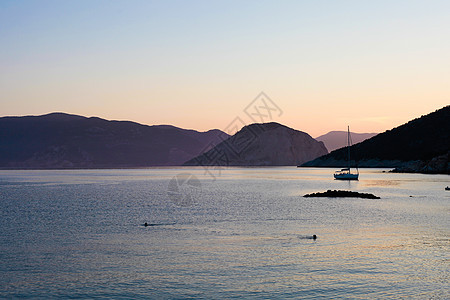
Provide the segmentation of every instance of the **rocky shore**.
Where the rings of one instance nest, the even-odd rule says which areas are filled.
[[[391,172],[398,173],[413,173],[436,174],[446,174],[450,175],[449,153],[436,157],[428,161],[419,161],[411,162],[408,164],[404,164],[392,170]]]
[[[397,160],[393,160],[371,159],[358,161],[357,166],[361,168],[392,168],[394,173],[412,173],[435,174],[450,174],[449,152],[448,154],[441,155],[425,161],[421,160],[403,161]],[[297,167],[329,167],[340,168],[346,166],[347,162],[344,160],[339,160],[328,157],[326,158],[321,157]],[[352,167],[357,164],[352,160],[351,165]]]

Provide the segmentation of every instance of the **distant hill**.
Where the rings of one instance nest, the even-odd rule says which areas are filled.
[[[434,112],[411,121],[405,124],[375,136],[351,147],[351,156],[358,161],[358,165],[362,167],[395,167],[399,171],[410,172],[433,173],[442,173],[449,174],[450,168],[448,159],[450,150],[450,106],[447,106]],[[304,164],[301,166],[328,167],[337,167],[346,166],[346,158],[347,152],[345,148],[342,148]]]
[[[315,138],[318,141],[322,141],[325,145],[328,151],[330,152],[343,147],[347,146],[347,131],[332,131],[320,136]],[[352,143],[355,144],[359,143],[378,134],[376,133],[355,133],[351,132]]]
[[[272,166],[297,165],[328,153],[323,143],[315,140],[305,132],[298,131],[280,124],[272,122],[272,123],[253,124],[246,126],[234,135],[229,138],[212,149],[193,159],[186,162],[185,165],[200,165],[245,166]]]
[[[160,166],[176,166],[198,155],[211,143],[216,144],[229,136],[220,130],[212,130],[205,132],[199,132],[192,130],[187,130],[167,125],[149,126],[127,121],[110,121],[94,117],[89,118],[81,116],[58,113],[52,113],[44,116],[0,117],[0,167],[5,168],[104,168]]]

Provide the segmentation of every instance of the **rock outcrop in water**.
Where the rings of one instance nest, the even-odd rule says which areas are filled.
[[[448,160],[450,149],[450,105],[441,109],[388,131],[379,134],[358,144],[352,146],[350,150],[353,159],[356,159],[359,167],[382,167],[397,168],[396,171],[408,172],[435,173],[450,174],[450,165]],[[342,148],[323,156],[301,165],[307,167],[345,167],[347,164],[347,152],[346,148]],[[354,166],[356,164],[353,160],[350,165]]]
[[[325,192],[320,192],[309,194],[304,195],[304,197],[320,197],[341,198],[349,198],[347,197],[354,198],[375,199],[380,199],[380,197],[378,197],[372,194],[368,193],[362,193],[350,191],[340,190],[328,190]]]
[[[219,130],[212,130],[205,132],[199,132],[192,130],[187,130],[167,125],[149,126],[127,121],[109,121],[94,117],[89,118],[85,117],[60,113],[54,113],[42,116],[8,117],[0,118],[0,167],[5,168],[110,168],[160,166],[178,166],[206,150],[210,144],[217,143],[229,135]]]
[[[271,123],[257,123],[246,126],[237,133],[208,151],[197,157],[186,162],[185,165],[195,166],[199,165],[204,166],[216,165],[223,166],[282,166],[297,165],[328,153],[323,143],[315,140],[308,134],[285,126],[277,123]]]

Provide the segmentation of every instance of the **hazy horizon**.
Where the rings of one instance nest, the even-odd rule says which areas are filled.
[[[203,131],[215,128],[223,130],[239,116],[244,124],[253,123],[243,111],[263,90],[283,112],[269,120],[306,132],[315,137],[330,131],[345,130],[349,124],[352,132],[383,132],[448,105],[450,92],[448,85],[450,58],[450,32],[449,3],[445,1],[384,1],[373,3],[353,1],[323,3],[302,1],[207,1],[115,1],[79,1],[69,2],[47,1],[1,1],[0,6],[0,66],[0,101],[3,115],[40,115],[56,111],[115,120],[129,120],[148,125],[166,124]]]

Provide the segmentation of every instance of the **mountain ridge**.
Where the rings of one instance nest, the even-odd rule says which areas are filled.
[[[325,145],[328,151],[331,152],[337,149],[347,146],[347,131],[331,131],[315,138],[316,140],[324,142]],[[356,144],[374,136],[379,133],[360,133],[350,132],[353,144]]]
[[[97,117],[87,117],[57,112],[38,116],[9,116],[0,118],[0,168],[42,168],[46,169],[61,168],[98,168],[121,167],[170,166],[180,165],[185,161],[201,153],[213,142],[217,142],[229,135],[217,129],[201,132],[189,129],[184,129],[169,125],[145,125],[130,121],[123,121],[107,120]]]

